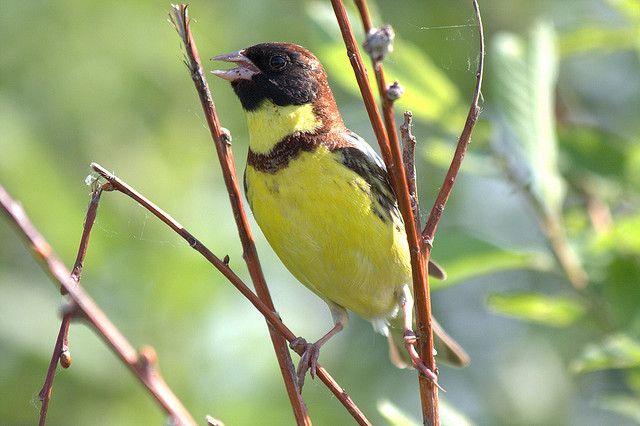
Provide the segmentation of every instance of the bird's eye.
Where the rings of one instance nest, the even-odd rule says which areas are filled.
[[[271,68],[276,70],[284,68],[286,64],[286,60],[283,56],[277,55],[273,55],[269,60],[269,64]]]

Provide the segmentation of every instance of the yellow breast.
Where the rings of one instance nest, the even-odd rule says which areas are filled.
[[[343,165],[339,153],[321,146],[311,152],[303,152],[275,174],[261,172],[248,165],[246,172],[247,197],[256,220],[267,239],[284,264],[297,279],[321,297],[351,310],[365,319],[382,318],[395,310],[399,292],[411,279],[408,249],[403,227],[394,220],[384,220],[372,210],[373,202],[369,184],[359,175]]]

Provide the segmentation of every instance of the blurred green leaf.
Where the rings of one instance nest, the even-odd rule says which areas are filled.
[[[405,92],[397,103],[397,108],[412,111],[416,119],[426,121],[442,128],[447,132],[457,134],[460,130],[460,117],[464,117],[465,111],[461,105],[459,92],[447,76],[433,62],[425,53],[412,43],[402,40],[396,39],[394,51],[385,64],[389,82],[398,81],[405,87]]]
[[[627,217],[623,217],[616,220],[613,227],[607,231],[598,235],[593,244],[594,250],[599,253],[613,250],[620,253],[625,253],[638,255],[640,252],[640,214],[636,214]]]
[[[625,167],[620,166],[627,163],[629,149],[637,143],[636,141],[627,141],[619,136],[594,127],[580,126],[561,126],[558,130],[558,134],[561,150],[566,159],[566,166],[563,171],[564,174],[573,177],[577,180],[583,178],[588,173],[620,180],[626,180]]]
[[[439,400],[439,405],[441,425],[444,426],[470,426],[474,423],[464,414],[457,408],[453,405],[446,399],[441,397]]]
[[[603,295],[610,308],[610,316],[615,322],[615,326],[622,328],[632,327],[636,324],[640,327],[640,280],[636,277],[640,277],[640,256],[616,256],[607,267],[606,284],[603,289]]]
[[[607,395],[599,399],[598,406],[601,408],[631,419],[636,422],[640,423],[640,400],[637,396],[625,395]]]
[[[464,116],[465,112],[460,103],[460,93],[447,76],[422,50],[412,43],[401,39],[396,35],[393,52],[384,62],[388,83],[398,80],[405,89],[403,96],[397,101],[397,108],[412,111],[416,120],[426,121],[441,128],[445,131],[458,134],[460,127],[460,117]],[[328,3],[311,3],[307,9],[309,17],[323,33],[323,37],[319,38],[316,53],[321,59],[330,79],[359,98],[360,92],[356,83],[353,70],[347,58],[343,40],[336,28],[335,18]],[[363,57],[364,64],[369,70],[370,83],[376,94],[377,84],[368,58]],[[354,23],[357,40],[364,41],[361,26]]]
[[[601,25],[590,25],[588,26],[582,26],[571,32],[564,34],[560,39],[560,50],[563,56],[588,52],[594,50],[599,50],[614,51],[622,49],[636,49],[640,46],[638,38],[640,34],[637,28],[630,27],[622,28],[612,28]]]
[[[580,356],[572,361],[569,368],[575,373],[580,373],[608,369],[618,369],[636,367],[640,366],[640,342],[623,333],[617,333],[607,338],[601,343],[591,343],[587,345]]]
[[[416,426],[420,424],[418,421],[387,399],[377,401],[377,409],[385,420],[392,426]],[[469,426],[473,424],[462,412],[442,397],[439,400],[439,412],[442,426]]]
[[[636,369],[631,369],[627,371],[626,377],[626,383],[628,387],[638,395],[640,395],[640,368],[634,368]]]
[[[539,23],[531,32],[530,40],[526,42],[513,34],[503,33],[495,36],[492,60],[493,72],[496,90],[496,102],[500,118],[496,123],[497,136],[494,141],[496,150],[503,156],[523,183],[530,183],[530,189],[533,195],[546,210],[556,216],[560,213],[565,194],[565,185],[558,169],[558,147],[555,131],[554,108],[554,98],[558,64],[558,55],[555,48],[556,38],[552,27],[545,23]]]
[[[500,246],[487,238],[479,235],[474,235],[468,232],[447,230],[441,237],[456,242],[451,246],[438,246],[438,258],[447,259],[445,266],[448,277],[445,281],[430,280],[430,285],[433,290],[444,288],[484,275],[508,270],[525,269],[548,271],[553,268],[553,261],[548,255],[538,252],[519,250]]]
[[[550,296],[537,293],[525,292],[520,292],[509,294],[500,294],[496,293],[490,294],[487,300],[487,306],[493,312],[531,322],[543,324],[556,327],[564,327],[573,323],[581,317],[585,311],[583,305],[574,298],[565,296]]]
[[[388,422],[390,426],[418,426],[419,422],[414,419],[409,415],[403,411],[396,405],[387,399],[377,401],[377,409],[384,419]]]

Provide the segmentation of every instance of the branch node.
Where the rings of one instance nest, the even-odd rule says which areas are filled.
[[[230,131],[226,128],[222,127],[221,128],[220,138],[223,143],[228,146],[231,146],[232,138]]]
[[[378,29],[372,29],[368,32],[366,40],[363,45],[364,50],[368,53],[374,63],[382,61],[384,57],[393,51],[393,42],[395,35],[393,28],[388,24]]]
[[[66,369],[70,367],[72,359],[71,356],[70,352],[68,348],[66,348],[61,351],[59,359],[60,364],[62,368]]]
[[[68,317],[71,319],[75,319],[83,316],[83,312],[74,300],[68,300],[62,304],[61,309],[61,313],[63,317]]]
[[[145,345],[140,348],[139,353],[139,359],[138,361],[141,367],[147,372],[154,371],[157,365],[158,359],[157,353],[154,348],[148,345]]]
[[[396,81],[392,84],[387,86],[385,93],[385,95],[388,101],[393,102],[400,98],[403,94],[405,90],[403,86],[398,83],[400,82]]]
[[[428,237],[424,237],[423,240],[424,244],[430,248],[431,249],[433,249],[433,239]]]

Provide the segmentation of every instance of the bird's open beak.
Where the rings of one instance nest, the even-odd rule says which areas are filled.
[[[241,79],[250,80],[255,74],[259,73],[259,69],[243,54],[244,50],[230,53],[211,58],[211,60],[215,60],[235,63],[239,66],[236,68],[224,70],[213,70],[211,73],[226,80],[233,81]]]

